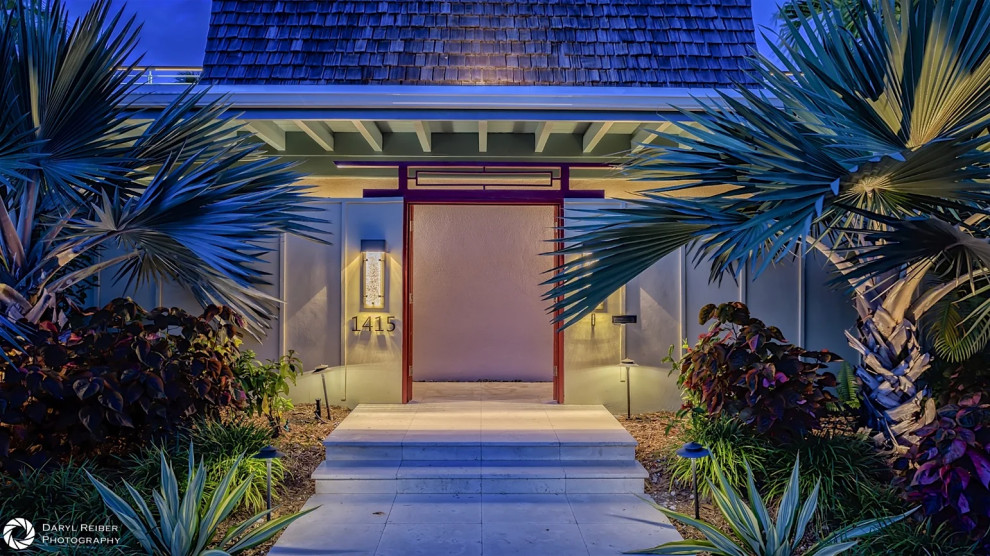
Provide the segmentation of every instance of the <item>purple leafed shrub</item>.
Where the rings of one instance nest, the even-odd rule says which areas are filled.
[[[171,433],[198,417],[216,415],[221,407],[238,404],[241,395],[231,369],[237,355],[238,317],[227,308],[209,307],[198,317],[179,309],[159,308],[147,313],[129,299],[116,299],[103,308],[76,312],[65,328],[48,321],[40,323],[23,351],[3,346],[13,364],[4,364],[0,386],[0,469],[13,470],[25,463],[36,468],[50,460],[72,456],[78,459],[132,448]]]
[[[799,438],[820,426],[820,420],[827,413],[826,405],[838,400],[824,388],[835,386],[836,380],[833,374],[821,371],[827,362],[840,360],[838,356],[827,351],[813,352],[787,343],[779,329],[752,317],[744,303],[734,302],[719,305],[709,304],[700,311],[699,324],[715,321],[707,333],[700,335],[698,342],[680,362],[680,382],[688,391],[688,405],[703,408],[710,415],[726,414],[753,426],[759,432],[781,440]]]
[[[906,474],[908,479],[907,496],[910,501],[920,503],[925,513],[939,523],[947,523],[987,543],[990,532],[990,404],[981,403],[982,394],[976,394],[963,399],[959,403],[943,406],[938,412],[938,419],[918,431],[919,441],[894,465]]]

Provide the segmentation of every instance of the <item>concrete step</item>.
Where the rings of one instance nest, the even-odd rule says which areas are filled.
[[[312,475],[318,493],[599,493],[642,493],[648,473],[636,460],[554,460],[546,459],[505,461],[476,459],[456,460],[447,459],[425,460],[372,459],[368,460],[329,460],[320,465]]]
[[[522,438],[516,439],[502,435],[488,439],[481,435],[471,438],[464,435],[448,435],[436,434],[418,437],[392,437],[367,433],[351,434],[346,431],[336,431],[325,440],[326,459],[330,461],[365,460],[379,459],[404,461],[469,460],[502,461],[531,460],[601,460],[605,461],[634,460],[636,441],[625,431],[608,430],[570,435],[564,434],[538,440]]]

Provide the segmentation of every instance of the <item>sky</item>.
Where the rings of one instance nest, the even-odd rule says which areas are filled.
[[[201,66],[209,22],[211,0],[130,0],[126,2],[114,0],[115,7],[125,6],[126,11],[137,16],[138,21],[144,23],[137,51],[145,53],[142,64],[156,66]],[[757,27],[757,40],[761,51],[766,53],[766,46],[759,29],[764,26],[774,27],[773,16],[778,0],[752,0],[755,23]],[[71,16],[81,16],[92,4],[94,0],[65,0]]]

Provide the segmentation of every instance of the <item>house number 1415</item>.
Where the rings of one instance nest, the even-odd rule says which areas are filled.
[[[365,331],[370,332],[374,331],[381,332],[393,332],[396,328],[394,315],[385,317],[380,316],[374,317],[367,317],[360,326],[358,324],[359,320],[359,316],[355,316],[351,319],[351,332],[358,332]]]

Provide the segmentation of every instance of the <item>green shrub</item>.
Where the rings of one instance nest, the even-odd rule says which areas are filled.
[[[33,470],[25,469],[16,476],[5,478],[0,489],[0,516],[22,517],[34,522],[55,522],[56,517],[72,515],[82,520],[95,523],[106,521],[110,514],[105,508],[99,495],[88,482],[83,466],[71,462],[61,465],[53,465],[46,468]]]
[[[241,454],[246,454],[246,458],[241,458],[235,473],[235,479],[240,481],[250,477],[242,504],[252,511],[260,511],[266,507],[266,462],[250,457],[272,442],[272,429],[245,419],[235,419],[227,422],[216,420],[207,420],[199,422],[186,433],[196,452],[203,458],[207,471],[207,492],[211,492]],[[283,483],[285,474],[285,467],[280,459],[272,460],[272,481],[273,491]]]
[[[840,360],[838,356],[826,351],[812,352],[786,342],[780,330],[751,317],[747,306],[739,301],[718,305],[708,304],[699,312],[699,324],[705,324],[714,320],[708,332],[699,336],[699,341],[680,362],[680,383],[695,396],[687,398],[689,404],[693,398],[710,415],[730,415],[753,427],[760,433],[782,440],[799,438],[818,428],[830,405],[839,401],[826,388],[836,386],[835,375],[823,371],[827,362]]]
[[[873,535],[862,540],[850,553],[856,556],[976,556],[984,553],[964,535],[957,532],[946,524],[934,525],[927,519],[921,522],[903,521],[896,523]]]
[[[792,461],[799,457],[802,464],[801,482],[802,492],[809,492],[815,483],[820,484],[820,516],[826,524],[838,524],[903,512],[907,507],[890,484],[893,477],[885,459],[870,440],[862,436],[828,432],[809,436],[791,443],[776,445],[764,465],[769,493],[776,495],[782,492],[790,475]]]
[[[216,415],[221,407],[234,405],[238,392],[231,368],[235,359],[239,319],[227,308],[209,307],[198,317],[177,309],[159,308],[147,313],[129,299],[116,299],[100,310],[74,311],[65,329],[52,322],[42,322],[25,350],[8,352],[13,364],[6,366],[0,386],[0,468],[9,472],[23,465],[34,468],[68,457],[85,458],[106,454],[113,449],[125,453],[174,433],[197,417]]]
[[[182,442],[186,445],[191,442],[197,453],[207,461],[212,461],[244,453],[250,456],[271,443],[272,439],[272,431],[266,427],[250,420],[237,417],[228,420],[214,419],[206,419],[198,421],[190,428],[185,431],[183,435],[188,442]]]
[[[277,360],[267,360],[263,363],[254,359],[255,354],[247,350],[238,360],[234,368],[235,376],[246,397],[248,414],[267,417],[276,435],[283,426],[283,413],[292,409],[293,405],[287,396],[290,382],[294,385],[297,377],[302,371],[301,362],[291,349],[288,354],[282,356]]]
[[[711,457],[696,460],[699,479],[699,490],[706,495],[710,494],[708,487],[709,483],[717,483],[718,477],[716,469],[720,469],[732,486],[736,488],[745,488],[746,482],[745,462],[747,461],[760,481],[764,481],[767,473],[766,467],[773,455],[773,446],[766,438],[755,433],[753,429],[735,419],[724,417],[711,417],[704,415],[692,414],[688,425],[682,434],[683,442],[695,441],[711,451]],[[691,486],[691,461],[675,456],[670,460],[672,480],[682,486]]]
[[[0,516],[25,518],[39,528],[46,524],[120,524],[116,517],[106,508],[99,494],[88,481],[84,468],[93,467],[85,462],[80,465],[70,462],[64,464],[52,465],[37,470],[23,469],[18,475],[5,477],[0,485]],[[133,538],[124,533],[118,546],[61,546],[57,548],[57,553],[64,556],[87,555],[94,556],[129,553],[128,549],[133,547]],[[107,480],[116,483],[116,473],[101,468],[101,473],[109,476]]]
[[[860,380],[855,374],[854,368],[847,362],[843,361],[840,365],[836,377],[836,392],[840,403],[847,408],[857,410],[861,408],[860,394],[861,388]]]
[[[868,439],[855,435],[823,432],[790,442],[777,442],[757,434],[749,427],[735,419],[727,417],[715,418],[694,414],[679,440],[697,442],[711,451],[712,457],[697,460],[700,492],[709,496],[707,480],[717,484],[716,465],[720,467],[730,485],[741,490],[746,487],[745,461],[750,463],[758,485],[769,495],[776,496],[784,491],[796,458],[801,457],[801,492],[808,493],[816,483],[820,483],[819,525],[825,529],[843,523],[902,512],[906,507],[899,492],[891,486],[891,473],[884,457]],[[673,456],[669,461],[672,480],[682,486],[691,486],[691,461]]]
[[[272,432],[269,427],[243,418],[235,418],[228,421],[213,419],[199,421],[191,428],[183,432],[178,440],[160,445],[147,447],[121,460],[121,466],[127,470],[128,481],[143,492],[150,492],[160,481],[160,455],[162,451],[172,460],[187,459],[190,444],[203,461],[207,478],[205,490],[208,494],[213,491],[234,462],[239,461],[234,478],[239,481],[250,478],[241,506],[255,512],[260,511],[266,507],[266,462],[250,457],[272,442]],[[273,491],[277,490],[284,481],[286,469],[281,460],[272,460],[272,479]],[[187,470],[181,467],[175,471],[180,486],[185,485]]]
[[[165,452],[161,452],[161,482],[148,503],[148,498],[125,481],[124,486],[135,505],[131,505],[102,482],[89,475],[89,479],[99,492],[104,502],[132,534],[145,553],[156,556],[200,556],[207,553],[234,555],[264,543],[295,520],[317,508],[285,516],[260,524],[267,512],[261,512],[231,528],[219,539],[219,527],[241,503],[250,479],[238,480],[236,476],[238,460],[221,479],[213,493],[206,492],[207,474],[203,464],[195,465],[194,449],[190,446],[188,458],[188,485],[182,489]]]
[[[117,463],[130,483],[141,492],[149,492],[160,483],[160,453],[165,452],[171,460],[179,460],[186,459],[188,455],[188,445],[180,436],[168,441],[150,445],[139,449],[125,456],[117,457]],[[176,473],[181,486],[185,486],[185,469],[181,468]]]

